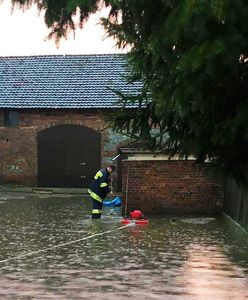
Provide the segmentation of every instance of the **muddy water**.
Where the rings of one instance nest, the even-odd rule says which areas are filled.
[[[248,299],[248,237],[233,229],[231,225],[221,218],[205,219],[178,218],[174,220],[170,217],[150,219],[150,224],[145,226],[133,226],[120,229],[121,225],[117,210],[106,210],[101,221],[91,221],[89,216],[90,212],[90,201],[77,196],[61,195],[46,195],[0,194],[0,221],[1,227],[0,250],[0,299],[131,299],[207,299]]]

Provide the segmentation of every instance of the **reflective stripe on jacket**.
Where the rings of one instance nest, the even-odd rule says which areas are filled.
[[[89,187],[88,193],[89,193],[92,198],[98,201],[102,202],[103,200],[110,191],[109,185],[110,179],[110,175],[107,169],[101,169],[95,174],[94,178]]]

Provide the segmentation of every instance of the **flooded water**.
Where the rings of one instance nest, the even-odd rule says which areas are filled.
[[[151,218],[149,224],[144,226],[132,226],[124,228],[116,211],[106,210],[101,221],[90,221],[90,199],[77,196],[63,195],[44,195],[0,194],[0,217],[1,227],[0,250],[0,299],[128,299],[198,299],[211,300],[248,299],[248,237],[234,230],[230,224],[221,218],[198,219],[192,218]]]

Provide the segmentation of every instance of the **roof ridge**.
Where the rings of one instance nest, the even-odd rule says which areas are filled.
[[[0,59],[5,58],[11,58],[15,59],[18,58],[22,59],[27,58],[37,58],[56,57],[90,57],[90,56],[94,57],[115,56],[113,57],[121,56],[125,56],[128,54],[126,53],[105,53],[101,54],[48,54],[42,55],[44,54],[38,55],[20,55],[10,56],[0,56]]]

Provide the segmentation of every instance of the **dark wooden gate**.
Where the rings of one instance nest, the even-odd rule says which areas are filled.
[[[101,163],[101,137],[100,133],[85,127],[74,125],[61,125],[46,129],[38,133],[38,187],[88,187],[89,184],[97,170],[100,169]]]
[[[225,183],[224,184],[224,212],[248,231],[248,191],[240,186],[238,186],[234,179],[226,179]]]

